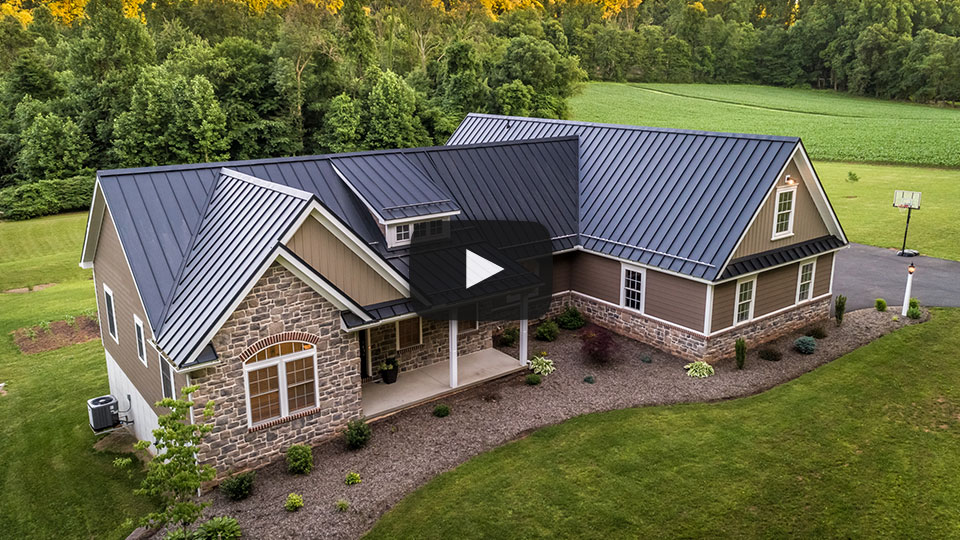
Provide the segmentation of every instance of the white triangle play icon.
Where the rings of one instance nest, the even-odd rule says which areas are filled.
[[[504,270],[504,268],[486,259],[467,249],[466,252],[466,288],[470,288],[479,283]]]

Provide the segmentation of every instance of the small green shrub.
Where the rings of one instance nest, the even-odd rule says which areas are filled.
[[[743,369],[745,362],[746,355],[747,351],[747,346],[745,340],[742,338],[738,338],[735,343],[735,347],[736,363],[738,369]]]
[[[339,499],[335,504],[335,506],[338,512],[345,512],[350,508],[350,504],[347,500],[343,499]]]
[[[859,181],[860,179],[858,175],[854,172],[853,171],[849,171],[846,179],[848,182],[855,183]]]
[[[510,327],[503,330],[499,337],[498,342],[500,346],[507,347],[511,347],[516,344],[519,338],[519,328],[515,327]]]
[[[227,478],[220,484],[218,489],[224,496],[230,500],[235,501],[243,500],[249,496],[253,487],[255,474],[254,470],[233,475]]]
[[[835,317],[837,326],[843,325],[842,324],[845,312],[846,297],[843,295],[837,295],[835,302]]]
[[[813,337],[807,336],[802,336],[804,337],[797,338],[794,343],[794,348],[799,352],[806,355],[813,354],[816,348],[816,341]]]
[[[696,361],[683,366],[687,371],[687,376],[698,378],[706,378],[715,374],[714,368],[708,363],[704,361]]]
[[[587,375],[582,381],[588,384],[593,384],[595,383],[595,379],[594,376],[591,375]]]
[[[541,384],[542,378],[539,374],[531,373],[525,376],[525,383],[528,385],[533,386]]]
[[[821,326],[816,326],[807,330],[805,334],[807,336],[812,337],[815,339],[823,339],[828,336],[823,327]]]
[[[758,351],[758,357],[764,360],[776,362],[782,360],[782,354],[779,350],[767,347],[769,348],[763,348]]]
[[[545,377],[555,371],[554,362],[547,357],[547,353],[544,351],[531,357],[529,368],[534,373]]]
[[[164,540],[195,540],[195,534],[191,531],[186,530],[182,529],[176,529],[172,530],[164,535]]]
[[[537,340],[551,342],[556,340],[559,335],[559,328],[556,322],[552,320],[546,320],[538,326],[535,333],[535,337]]]
[[[450,407],[445,404],[439,404],[434,407],[433,411],[433,415],[436,417],[441,418],[449,416],[450,412]]]
[[[887,304],[885,300],[881,298],[877,298],[875,301],[875,307],[877,311],[881,312],[885,312],[887,308]]]
[[[922,313],[919,307],[910,307],[907,311],[907,317],[911,319],[919,319],[922,317]]]
[[[355,485],[361,483],[361,477],[359,473],[353,472],[348,472],[345,478],[345,485]]]
[[[240,527],[236,519],[229,517],[214,517],[199,526],[196,531],[194,538],[198,540],[232,540],[241,538],[242,532]]]
[[[356,450],[365,446],[369,441],[372,435],[371,427],[364,421],[359,419],[348,422],[344,432],[345,441],[349,449]]]
[[[908,306],[910,308],[915,308],[919,309],[920,305],[919,299],[915,298],[910,298]]]
[[[586,324],[586,320],[581,312],[575,306],[568,306],[561,314],[556,317],[556,321],[560,328],[571,330],[575,330],[581,328]]]
[[[308,474],[312,471],[313,465],[312,449],[308,446],[304,445],[293,445],[287,450],[286,457],[288,472],[295,474]]]
[[[284,508],[289,512],[293,512],[298,510],[304,506],[304,502],[302,497],[298,494],[294,493],[290,493],[287,498],[284,504]]]
[[[649,364],[652,363],[652,359],[651,356],[647,355],[643,355],[640,359],[641,362]]]

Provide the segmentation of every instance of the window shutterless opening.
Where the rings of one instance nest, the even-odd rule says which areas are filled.
[[[113,338],[115,342],[119,343],[118,336],[115,310],[114,297],[112,290],[104,283],[104,298],[108,330],[109,335]]]
[[[246,390],[248,423],[250,427],[270,421],[285,418],[302,411],[317,408],[319,391],[316,373],[316,348],[311,343],[297,342],[284,342],[267,347],[248,359],[244,365],[244,373]]]
[[[146,346],[142,321],[138,316],[134,315],[135,334],[137,355],[139,360],[147,367],[146,350]]]

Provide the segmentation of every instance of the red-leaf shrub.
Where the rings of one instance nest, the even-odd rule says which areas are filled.
[[[615,345],[613,338],[610,332],[604,328],[592,325],[583,329],[579,334],[582,344],[581,351],[591,360],[598,363],[604,363],[609,360],[612,355]]]

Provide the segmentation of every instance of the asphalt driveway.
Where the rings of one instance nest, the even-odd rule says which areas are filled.
[[[857,244],[850,244],[849,248],[840,250],[837,254],[833,293],[847,295],[847,311],[873,306],[876,298],[883,298],[891,305],[902,305],[908,265],[912,262],[917,268],[914,275],[912,296],[918,298],[924,306],[960,307],[960,262],[924,256],[911,257],[898,257],[895,250]]]

